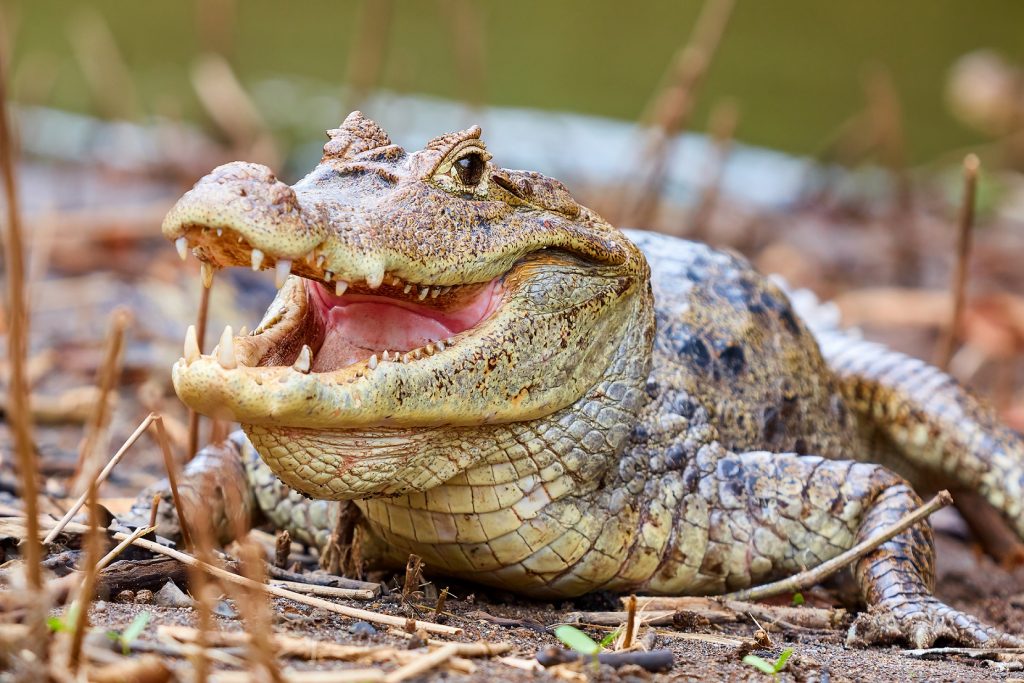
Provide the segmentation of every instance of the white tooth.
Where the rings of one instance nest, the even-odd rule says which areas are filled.
[[[304,344],[297,358],[292,367],[297,371],[305,374],[310,371],[312,355],[311,348],[307,345]]]
[[[408,364],[410,359],[408,354],[409,353],[405,354],[401,357],[401,362],[404,364]]]
[[[214,268],[209,262],[203,261],[201,263],[201,275],[203,286],[206,288],[211,288],[214,276]]]
[[[335,294],[340,297],[344,294],[347,289],[348,283],[343,280],[338,280],[335,285]]]
[[[433,354],[435,349],[433,344],[432,343],[428,343],[424,348],[424,350],[427,355],[431,355]]]
[[[223,229],[221,228],[217,228],[216,231],[217,236],[219,237],[223,236]]]
[[[438,350],[439,351],[444,351],[445,349],[445,344],[443,341],[439,340],[435,343]]]
[[[306,262],[311,265],[313,265],[316,259],[315,251],[310,251],[305,257]]]
[[[392,286],[396,287],[400,285],[402,281],[397,277],[393,276],[392,281]]]
[[[284,284],[291,272],[292,264],[291,260],[285,259],[280,259],[276,262],[275,269],[275,283],[277,288],[280,289]]]
[[[366,279],[367,285],[372,289],[376,289],[382,284],[384,276],[384,264],[378,264],[373,271],[367,274]]]
[[[240,243],[244,242],[244,237],[240,235],[239,235],[237,239],[238,243]]]
[[[451,286],[447,286],[442,289],[441,292],[442,295],[449,293],[451,291],[453,287]]]
[[[261,269],[264,259],[264,253],[259,249],[254,248],[251,253],[251,266],[253,271],[258,271]]]
[[[231,326],[226,326],[221,336],[218,348],[217,356],[219,364],[226,369],[233,369],[237,367],[237,363],[234,352],[232,330]]]
[[[322,268],[326,258],[323,254],[317,256],[316,265],[317,268]]]
[[[238,332],[238,336],[242,337],[250,335],[249,334],[249,330],[247,326],[243,325],[239,330]]]
[[[403,293],[408,294],[411,290],[412,289],[412,285],[407,283],[403,289]]]
[[[177,252],[179,256],[183,261],[187,259],[188,249],[188,245],[187,238],[184,236],[175,239],[175,245]]]
[[[378,359],[376,354],[373,354],[368,361],[368,366],[371,370],[376,368],[378,364]]]
[[[390,359],[388,350],[384,350],[382,354],[382,361],[389,361]]]
[[[426,298],[430,291],[430,287],[421,287],[418,295],[418,299],[422,301]]]
[[[326,282],[331,282],[334,276],[334,274],[330,271],[325,271],[324,278]]]
[[[414,358],[419,360],[422,356],[422,350],[418,348],[412,352]]]
[[[190,364],[200,357],[201,353],[198,345],[196,329],[194,325],[190,325],[186,332],[184,343],[184,356],[186,364]]]
[[[440,288],[433,288],[430,294],[431,298],[437,298],[437,297],[440,293]]]

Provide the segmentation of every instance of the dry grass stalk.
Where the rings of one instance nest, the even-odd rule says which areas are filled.
[[[968,272],[968,266],[971,249],[976,199],[977,180],[980,167],[980,160],[975,154],[968,154],[963,161],[964,192],[959,214],[956,262],[954,273],[951,283],[952,305],[951,319],[942,337],[937,360],[937,365],[944,370],[948,368],[955,351],[960,334],[965,306],[965,295]]]
[[[461,92],[460,99],[474,110],[481,108],[483,94],[487,92],[485,76],[485,59],[486,53],[484,41],[486,33],[479,6],[475,3],[465,0],[442,0],[439,5],[445,16],[445,22],[449,28],[458,76],[456,80]]]
[[[215,581],[211,580],[204,566],[213,566],[212,538],[214,534],[209,524],[209,519],[196,519],[193,529],[195,533],[193,551],[199,557],[198,561],[186,555],[192,561],[184,563],[189,566],[189,586],[195,600],[195,607],[197,612],[198,634],[196,641],[198,648],[192,655],[195,683],[206,683],[209,673],[209,659],[206,652],[210,642],[209,634],[213,629],[214,622],[213,618]],[[144,539],[138,539],[134,544],[139,545]]]
[[[386,680],[384,672],[378,669],[354,669],[350,670],[328,671],[287,671],[283,673],[286,683],[375,683]],[[210,679],[214,683],[250,683],[252,677],[246,672],[231,671],[233,672],[218,672]]]
[[[249,591],[243,588],[237,587],[236,593],[236,603],[241,611],[251,637],[249,642],[250,660],[254,668],[253,673],[258,678],[260,674],[260,667],[267,678],[275,683],[283,683],[284,679],[277,661],[277,649],[274,644],[272,632],[272,611],[269,598],[265,593]],[[247,538],[241,544],[240,555],[242,572],[245,577],[259,584],[265,584],[267,579],[261,550],[258,543]]]
[[[688,42],[677,52],[673,62],[673,74],[659,94],[653,109],[654,130],[650,141],[645,145],[642,158],[645,168],[641,168],[638,197],[632,203],[625,201],[618,223],[636,227],[648,227],[653,224],[667,176],[670,158],[676,136],[686,128],[691,117],[696,95],[719,44],[732,12],[736,0],[707,0],[696,22]]]
[[[326,586],[283,580],[272,580],[270,583],[296,592],[324,597],[331,597],[343,599],[372,600],[377,596],[377,592],[369,589],[357,589]]]
[[[85,575],[77,596],[76,603],[78,608],[71,638],[71,645],[68,660],[68,665],[72,673],[77,672],[80,661],[83,641],[89,625],[88,613],[93,596],[101,557],[102,547],[98,498],[98,474],[95,470],[95,463],[88,464],[94,473],[88,485],[87,494],[89,517],[88,531],[86,535],[86,560]]]
[[[155,419],[156,415],[152,413],[145,418],[95,478],[96,486],[99,487],[106,479],[110,473],[132,446]],[[43,544],[50,544],[64,529],[85,503],[89,492],[88,488],[68,510],[58,523],[54,526],[44,539]],[[28,535],[32,536],[31,529]]]
[[[112,314],[105,346],[104,357],[97,374],[98,399],[94,406],[86,427],[85,437],[79,450],[75,476],[70,487],[72,491],[80,489],[82,483],[98,469],[94,464],[96,452],[105,439],[110,420],[111,408],[110,396],[121,374],[121,360],[124,343],[125,332],[131,321],[131,314],[127,309],[119,308]]]
[[[778,581],[734,592],[722,597],[727,600],[753,601],[761,600],[778,595],[803,591],[819,583],[839,570],[851,564],[872,551],[883,543],[924,520],[932,513],[952,503],[952,497],[948,491],[942,490],[929,501],[901,518],[893,524],[881,529],[868,538],[833,558],[813,568]]]
[[[201,352],[205,347],[205,341],[207,328],[209,305],[212,286],[210,287],[200,287],[200,303],[197,315],[196,334],[198,345]],[[188,426],[188,451],[185,458],[185,462],[191,460],[198,451],[198,434],[200,417],[198,413],[190,408]]]
[[[222,581],[234,583],[256,590],[345,616],[351,618],[401,628],[405,628],[407,621],[412,623],[414,628],[433,633],[455,636],[462,634],[462,629],[435,623],[404,618],[346,606],[272,585],[260,584],[175,549],[169,548],[140,537],[131,544],[154,553],[172,558],[190,567],[198,569]],[[69,533],[83,533],[87,530],[83,525],[70,523],[64,529]],[[119,541],[129,537],[129,533],[117,532],[111,536]]]
[[[687,230],[692,239],[704,241],[709,233],[711,218],[717,205],[721,190],[727,160],[731,149],[736,128],[739,121],[739,108],[734,100],[728,99],[715,105],[710,116],[709,132],[713,141],[713,148],[708,176],[710,179],[704,188],[699,201],[692,213]]]
[[[496,643],[478,642],[476,643],[448,643],[432,651],[388,674],[383,680],[387,683],[398,683],[426,672],[442,664],[453,657],[489,657],[505,654],[513,648],[510,643]]]
[[[150,514],[148,526],[155,528],[157,524],[162,497],[160,492],[155,492],[151,501]]]
[[[183,542],[186,548],[192,548],[192,542],[187,520],[184,513],[184,506],[178,490],[177,481],[178,467],[171,450],[171,445],[164,426],[162,416],[156,415],[153,420],[156,426],[157,438],[161,449],[173,501],[178,518]]]
[[[150,526],[137,528],[138,529],[112,549],[97,563],[96,568],[97,572],[101,571],[113,561],[130,545],[137,539],[150,533],[156,530],[156,524],[151,524]]]
[[[30,411],[30,389],[26,369],[29,316],[24,288],[25,276],[24,250],[15,163],[15,139],[9,123],[5,54],[0,53],[0,172],[7,211],[4,238],[6,269],[7,324],[8,328],[7,350],[9,373],[7,400],[7,418],[13,438],[26,522],[26,536],[21,545],[29,591],[27,604],[30,614],[27,621],[32,632],[26,643],[30,651],[44,661],[47,655],[44,618],[46,607],[40,562],[42,551],[39,541],[37,486],[37,466]]]
[[[101,115],[113,119],[136,119],[140,111],[132,70],[128,65],[109,26],[100,12],[90,6],[83,6],[68,24],[68,34],[74,54],[92,92],[94,105]]]
[[[408,598],[411,593],[418,591],[423,581],[423,562],[421,557],[414,554],[410,554],[407,561],[405,576],[402,593],[403,597]]]
[[[282,530],[277,535],[275,539],[275,554],[274,565],[276,568],[283,569],[287,567],[291,548],[291,540],[290,533],[286,530]]]
[[[628,649],[632,646],[637,624],[637,599],[635,595],[631,595],[625,600],[626,608],[626,618],[622,641],[619,649]]]
[[[378,84],[390,38],[393,13],[393,0],[364,0],[360,4],[358,19],[353,22],[352,42],[346,64],[345,82],[348,86],[348,95],[345,102],[347,111],[357,109],[373,87]]]
[[[442,615],[445,606],[446,600],[449,594],[449,590],[446,586],[439,595],[434,608],[434,617],[435,621]]]

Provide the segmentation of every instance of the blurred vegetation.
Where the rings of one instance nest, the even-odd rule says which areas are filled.
[[[248,84],[270,76],[301,75],[339,86],[339,98],[356,41],[380,51],[383,60],[377,85],[398,91],[430,94],[479,103],[574,111],[637,120],[659,86],[676,50],[685,42],[702,3],[661,0],[640,3],[611,0],[428,1],[395,3],[383,24],[366,37],[365,4],[351,1],[276,2],[269,0],[177,2],[2,0],[4,32],[13,45],[17,92],[31,91],[41,78],[53,79],[46,91],[46,104],[102,114],[104,107],[89,88],[74,47],[90,7],[103,15],[132,74],[141,112],[202,117],[186,68],[204,50],[222,51]],[[1024,4],[1016,0],[865,0],[849,2],[739,0],[701,93],[694,123],[707,120],[707,108],[724,96],[737,96],[742,112],[740,140],[803,154],[818,150],[854,112],[863,107],[865,69],[880,64],[889,70],[902,103],[910,161],[919,162],[978,141],[977,135],[952,120],[942,98],[949,66],[963,53],[982,47],[994,48],[1014,60],[1024,59]]]

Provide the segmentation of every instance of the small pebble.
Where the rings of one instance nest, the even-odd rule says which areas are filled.
[[[349,632],[355,636],[360,637],[370,637],[376,635],[378,632],[372,625],[364,621],[358,621],[349,626]]]
[[[99,601],[93,603],[91,610],[95,613],[102,613],[106,611],[107,605],[106,601]]]
[[[143,589],[136,592],[135,597],[135,604],[152,604],[154,601],[154,595],[153,591],[147,589]]]
[[[174,581],[168,580],[160,590],[156,593],[155,598],[156,604],[168,607],[188,607],[192,605],[192,599],[178,588]]]
[[[134,603],[135,599],[135,592],[129,589],[127,589],[119,592],[115,597],[115,601],[119,603]]]
[[[230,619],[234,619],[238,618],[238,613],[232,605],[226,600],[220,600],[214,608],[214,613],[222,617]]]

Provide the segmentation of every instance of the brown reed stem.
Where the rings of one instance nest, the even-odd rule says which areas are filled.
[[[6,74],[6,65],[0,60],[0,171],[3,177],[3,190],[7,208],[5,238],[6,282],[8,329],[7,351],[9,367],[7,412],[17,456],[22,498],[25,512],[27,533],[23,546],[26,572],[30,589],[37,593],[41,591],[43,582],[40,567],[41,549],[38,539],[37,467],[32,432],[30,404],[30,389],[25,366],[27,352],[29,321],[24,288],[25,269],[23,243],[14,154],[14,137],[9,120]]]
[[[192,540],[189,530],[189,524],[184,514],[184,506],[178,490],[177,481],[178,467],[172,453],[170,442],[164,426],[162,416],[156,415],[153,421],[156,426],[157,438],[161,449],[173,501],[178,518],[183,542],[186,548],[191,550],[193,546]]]
[[[201,294],[196,326],[196,333],[198,345],[201,351],[205,348],[205,340],[207,328],[210,295],[212,288],[212,283],[210,287],[200,286]],[[198,436],[200,417],[196,411],[190,408],[188,426],[188,451],[185,455],[184,463],[190,461],[198,451]]]
[[[971,250],[976,198],[977,179],[980,167],[980,160],[975,154],[968,154],[963,161],[963,169],[964,191],[959,214],[956,260],[951,286],[952,310],[950,321],[941,338],[936,365],[946,371],[954,354],[961,332],[963,313],[965,301],[969,259]]]
[[[99,398],[94,407],[86,428],[86,434],[79,451],[74,484],[72,490],[78,489],[81,482],[98,468],[94,464],[97,449],[104,439],[110,419],[110,403],[109,398],[121,373],[121,359],[124,343],[125,332],[131,320],[131,314],[127,309],[117,308],[112,315],[105,345],[104,357],[97,374],[97,383],[99,390]]]
[[[99,474],[91,463],[89,467],[92,471],[87,491],[89,518],[88,531],[86,535],[86,549],[85,574],[76,602],[78,609],[73,630],[68,664],[72,674],[77,672],[79,664],[84,636],[89,625],[88,613],[95,587],[101,555],[101,539],[99,523],[98,480]]]

